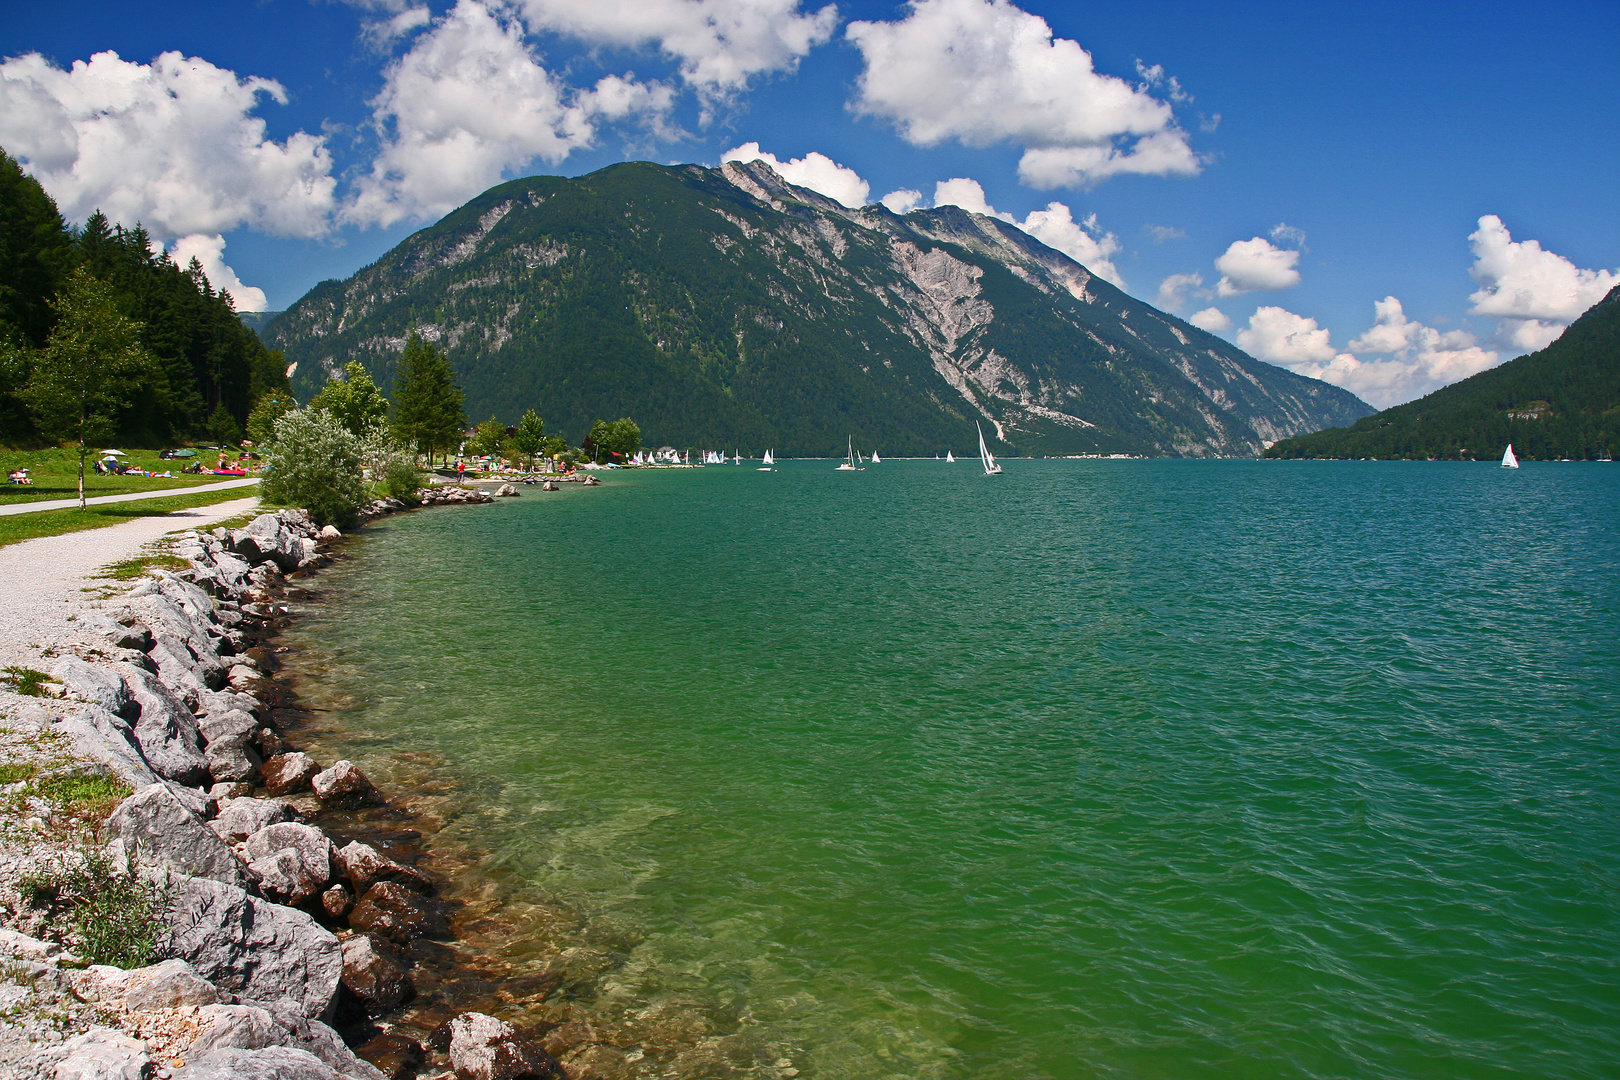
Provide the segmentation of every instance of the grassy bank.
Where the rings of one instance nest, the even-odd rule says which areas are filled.
[[[25,540],[109,526],[137,518],[160,516],[177,510],[209,505],[234,499],[252,497],[256,494],[255,488],[247,487],[164,498],[160,497],[123,503],[20,514],[0,518],[0,547]]]
[[[77,493],[77,450],[54,448],[31,451],[0,450],[0,465],[5,473],[22,468],[29,469],[33,483],[27,486],[6,484],[0,487],[0,505],[76,497]],[[166,461],[159,458],[157,450],[128,450],[121,462],[152,472],[172,472],[173,478],[98,474],[93,471],[94,459],[86,461],[85,494],[90,497],[196,486],[231,479],[207,472],[200,474],[182,474],[179,470],[195,461],[202,461],[205,468],[212,468],[217,460],[217,451],[199,450],[199,458]]]

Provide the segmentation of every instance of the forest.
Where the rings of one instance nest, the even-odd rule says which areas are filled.
[[[1620,291],[1618,287],[1568,328],[1561,337],[1543,349],[1445,387],[1418,400],[1384,410],[1344,428],[1333,428],[1279,442],[1266,451],[1267,458],[1344,458],[1479,460],[1499,458],[1511,442],[1519,458],[1529,460],[1611,460],[1620,449]]]
[[[38,365],[49,353],[69,285],[77,270],[85,270],[110,292],[116,314],[134,325],[140,361],[122,390],[110,434],[113,442],[139,447],[159,447],[189,440],[230,441],[239,439],[254,403],[269,392],[287,390],[285,362],[240,321],[229,295],[213,290],[196,260],[181,268],[164,252],[153,253],[150,235],[141,227],[114,224],[97,211],[78,229],[65,222],[52,198],[0,148],[0,446],[33,447],[55,442],[29,403]]]

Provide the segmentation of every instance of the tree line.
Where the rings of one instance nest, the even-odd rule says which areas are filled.
[[[190,440],[236,441],[256,401],[268,394],[288,392],[284,358],[243,325],[228,294],[212,289],[196,259],[182,268],[165,252],[154,253],[145,228],[114,225],[98,211],[76,230],[63,219],[51,197],[0,148],[0,445],[29,447],[84,437],[150,447]],[[74,392],[86,402],[76,418],[65,404]],[[101,356],[104,361],[86,364],[89,355]]]
[[[1267,458],[1349,458],[1477,460],[1498,459],[1510,442],[1520,458],[1528,460],[1584,460],[1612,458],[1620,451],[1620,290],[1618,286],[1544,349],[1437,390],[1421,399],[1388,409],[1343,428],[1329,429],[1279,442],[1265,453]]]

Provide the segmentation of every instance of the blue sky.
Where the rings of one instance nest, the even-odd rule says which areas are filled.
[[[539,173],[581,174],[626,158],[716,164],[726,152],[755,144],[793,180],[851,202],[886,199],[894,208],[947,202],[1006,216],[1142,297],[1220,333],[1261,358],[1347,387],[1382,407],[1542,346],[1619,280],[1620,4],[1079,3],[925,0],[910,5],[784,0],[333,0],[261,0],[255,3],[8,5],[0,37],[0,145],[24,162],[76,221],[98,206],[127,224],[139,220],[183,258],[194,256],[247,307],[286,308],[321,278],[345,276],[499,179]]]

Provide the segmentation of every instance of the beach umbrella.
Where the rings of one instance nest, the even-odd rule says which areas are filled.
[[[171,457],[176,458],[189,458],[197,456],[197,450],[190,448],[182,448],[172,452]]]
[[[109,449],[100,452],[102,456],[113,456],[117,457],[128,456],[123,452],[116,449]]]

